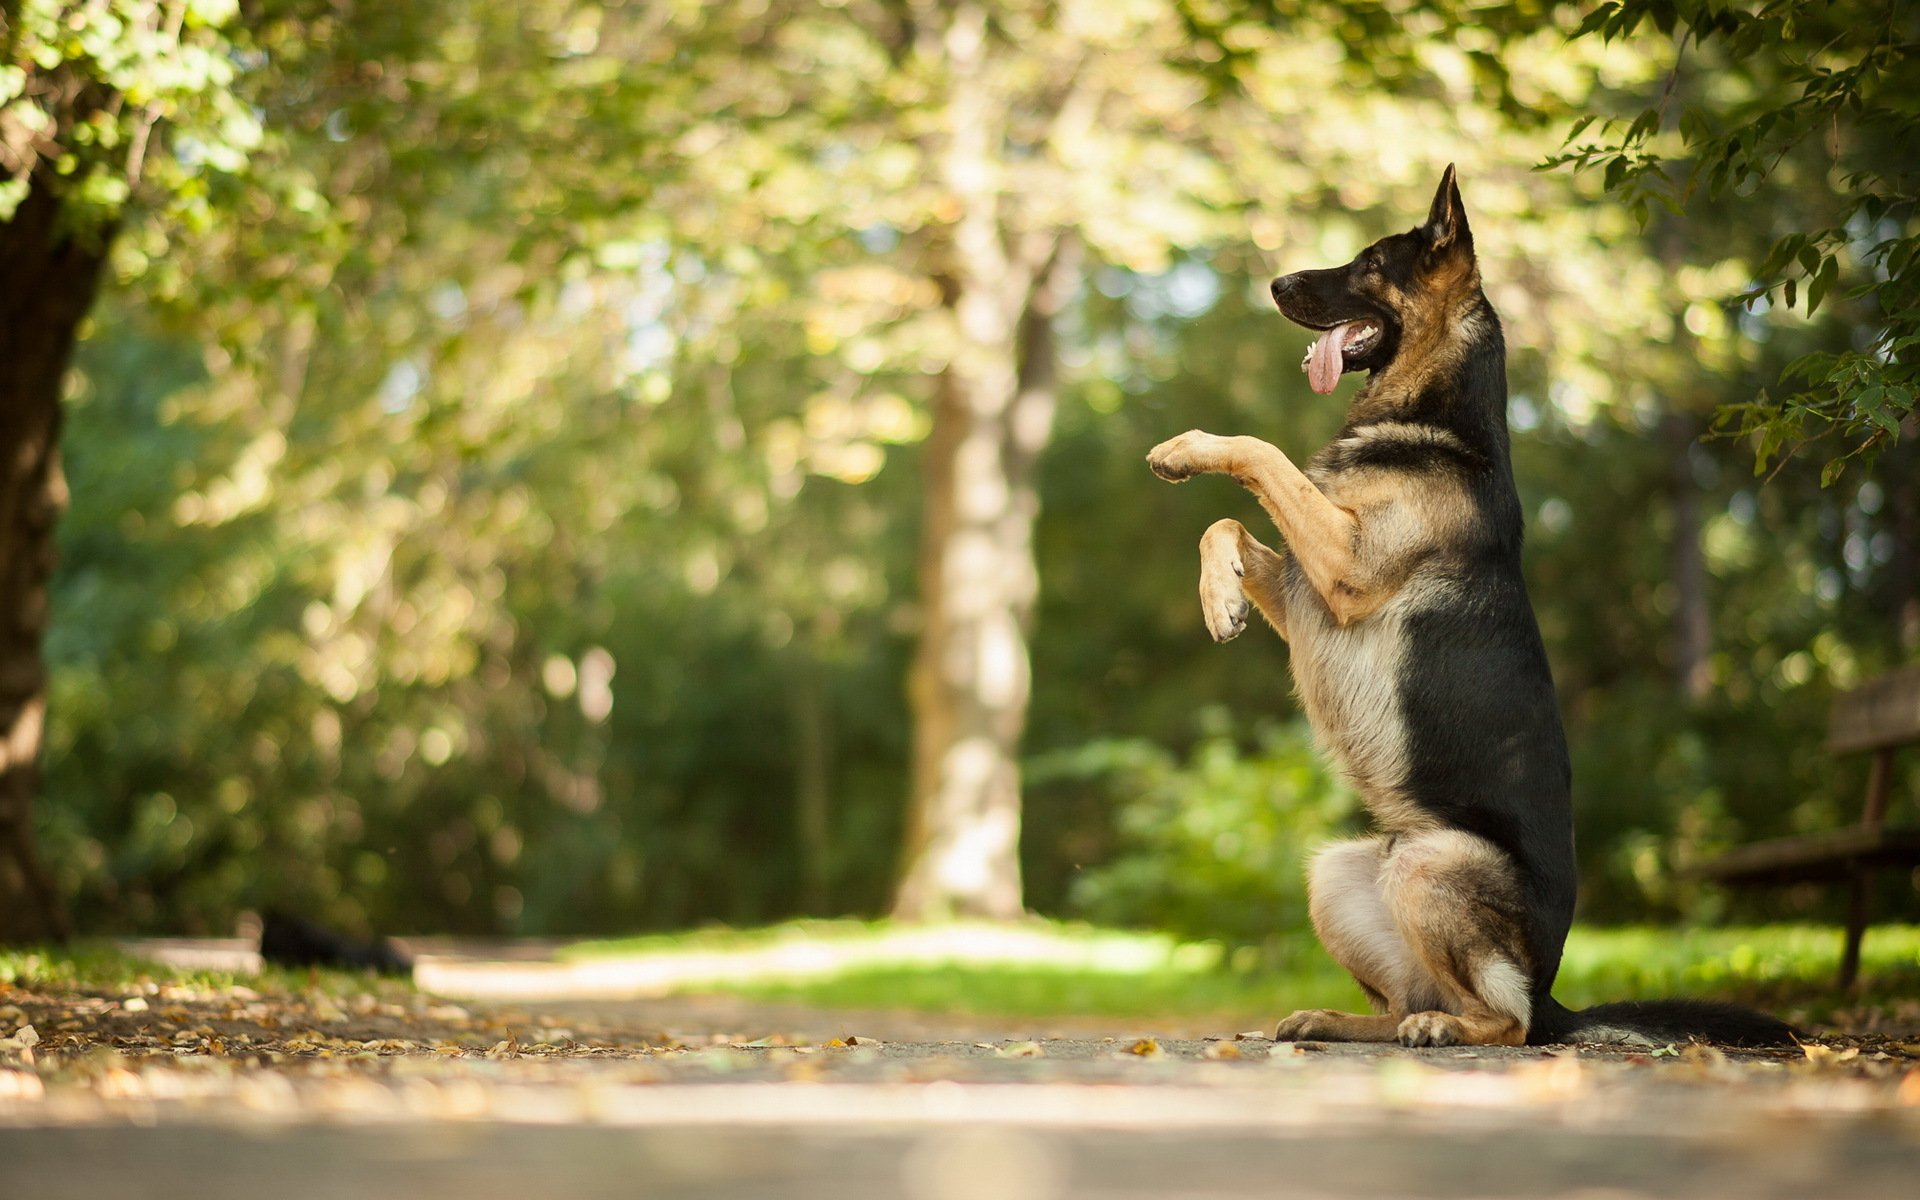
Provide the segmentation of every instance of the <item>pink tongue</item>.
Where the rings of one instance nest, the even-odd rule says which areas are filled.
[[[1329,394],[1334,391],[1344,370],[1343,348],[1350,339],[1355,323],[1348,323],[1333,327],[1321,336],[1312,346],[1306,366],[1310,387],[1318,394]]]

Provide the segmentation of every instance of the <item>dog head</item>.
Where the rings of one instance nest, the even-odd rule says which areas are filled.
[[[1426,222],[1417,228],[1376,241],[1345,266],[1292,273],[1272,281],[1271,293],[1283,316],[1321,334],[1302,361],[1313,391],[1331,394],[1343,372],[1355,371],[1382,372],[1404,354],[1428,352],[1465,301],[1479,294],[1472,239],[1452,164],[1448,166],[1438,187]]]

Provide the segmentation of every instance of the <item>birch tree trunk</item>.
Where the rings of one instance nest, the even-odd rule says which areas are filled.
[[[922,626],[908,685],[914,726],[910,806],[895,916],[918,921],[962,916],[1012,918],[1023,912],[1019,854],[1021,789],[1017,755],[1030,695],[1028,637],[1038,587],[1032,540],[1038,505],[1033,468],[1051,433],[1055,402],[1055,351],[1051,321],[1064,279],[1058,234],[1015,236],[1005,227],[1000,185],[1005,114],[986,78],[986,21],[977,6],[955,9],[942,47],[953,76],[942,177],[958,204],[943,292],[956,330],[956,352],[938,380],[932,429],[926,445],[919,578]]]

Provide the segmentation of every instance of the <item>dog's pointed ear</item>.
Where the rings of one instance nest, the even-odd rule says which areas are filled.
[[[1456,168],[1449,163],[1436,191],[1424,229],[1433,250],[1442,251],[1457,245],[1471,245],[1471,235],[1457,182]]]

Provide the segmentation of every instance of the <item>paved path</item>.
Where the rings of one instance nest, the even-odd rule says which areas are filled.
[[[1800,1123],[1771,1126],[1753,1136],[1637,1134],[1529,1123],[1477,1128],[1424,1124],[1282,1132],[1227,1128],[1171,1131],[947,1123],[918,1129],[809,1124],[743,1129],[722,1124],[667,1129],[468,1124],[385,1127],[66,1129],[0,1134],[0,1186],[9,1197],[73,1200],[132,1195],[155,1200],[293,1200],[394,1196],[420,1200],[552,1197],[682,1197],[799,1200],[902,1196],[940,1200],[1042,1200],[1070,1196],[1165,1200],[1174,1197],[1565,1197],[1569,1200],[1682,1197],[1692,1200],[1817,1200],[1836,1196],[1913,1197],[1916,1163],[1913,1145],[1850,1123],[1830,1129]]]
[[[998,1023],[878,1013],[832,1013],[704,1000],[458,1006],[398,989],[344,997],[167,988],[129,997],[29,991],[0,996],[0,1037],[30,1021],[33,1044],[0,1045],[0,1200],[110,1197],[276,1200],[599,1197],[902,1197],[935,1200],[1055,1200],[1062,1197],[1693,1197],[1764,1198],[1920,1195],[1920,1040],[1839,1039],[1792,1054],[1545,1049],[1410,1050],[1202,1038],[1178,1025],[1104,1029],[1095,1023]]]

